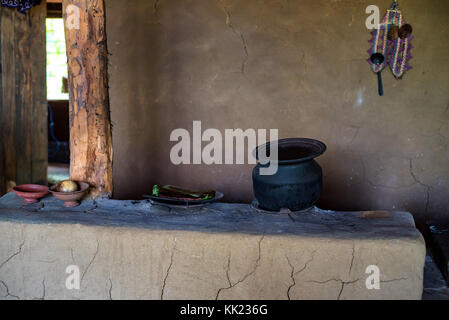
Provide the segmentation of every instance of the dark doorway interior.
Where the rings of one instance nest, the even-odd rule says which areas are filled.
[[[69,106],[67,84],[67,63],[65,50],[64,27],[62,17],[62,3],[48,3],[47,8],[46,31],[47,65],[47,95],[48,117],[48,184],[54,184],[69,178],[69,164],[70,160],[69,141]]]

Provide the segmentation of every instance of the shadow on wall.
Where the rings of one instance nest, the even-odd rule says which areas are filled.
[[[365,25],[365,1],[343,1],[309,0],[288,2],[277,0],[264,1],[263,5],[255,1],[234,1],[184,0],[158,1],[128,0],[124,11],[122,1],[107,1],[107,28],[110,57],[110,93],[114,151],[114,198],[135,199],[151,192],[152,184],[173,184],[194,188],[212,188],[225,192],[225,201],[248,202],[252,200],[251,165],[173,165],[170,161],[170,150],[174,143],[169,141],[170,133],[178,127],[192,131],[192,120],[202,120],[202,129],[215,128],[223,132],[228,128],[279,128],[279,138],[294,137],[312,137],[327,143],[328,151],[318,159],[324,170],[324,192],[319,207],[343,210],[390,209],[411,211],[419,219],[447,219],[449,176],[449,67],[449,42],[443,41],[449,32],[449,3],[444,1],[410,0],[401,2],[401,8],[408,22],[413,25],[415,37],[411,63],[413,68],[398,82],[387,69],[384,73],[384,97],[378,97],[376,78],[366,62],[370,34]],[[377,3],[383,13],[390,4],[391,0],[382,0]]]

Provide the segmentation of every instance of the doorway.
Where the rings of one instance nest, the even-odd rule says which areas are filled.
[[[47,3],[46,34],[46,54],[47,58],[46,71],[48,119],[48,167],[47,176],[49,185],[55,184],[62,180],[69,179],[69,165],[70,161],[69,140],[69,104],[68,83],[67,79],[68,73],[64,28],[64,24],[62,16],[62,3]]]

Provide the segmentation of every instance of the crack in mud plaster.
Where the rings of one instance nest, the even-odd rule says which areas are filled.
[[[220,294],[222,290],[232,287],[232,283],[230,279],[229,272],[230,272],[231,254],[229,254],[227,262],[226,275],[226,276],[228,283],[228,287],[223,287],[218,290],[216,296],[215,300],[217,300],[219,295]]]
[[[76,264],[74,256],[74,252],[73,248],[70,248],[72,261],[76,266]]]
[[[355,243],[353,240],[352,247],[352,259],[351,257],[350,267],[348,272],[348,276],[350,277],[352,270],[354,260],[355,256]]]
[[[340,300],[342,294],[344,289],[345,285],[350,284],[356,283],[356,282],[360,281],[360,279],[356,279],[351,281],[344,281],[340,279],[337,279],[334,278],[330,279],[322,281],[318,281],[312,280],[306,282],[310,282],[320,284],[325,284],[332,281],[339,282],[340,282],[341,286],[337,296],[337,300]]]
[[[20,300],[20,297],[17,296],[10,293],[9,289],[7,285],[4,281],[0,280],[0,283],[4,286],[6,290],[6,295],[2,297],[4,298],[8,298],[6,297],[10,296],[17,299],[18,300]]]
[[[318,250],[314,250],[311,254],[311,258],[307,261],[306,262],[302,268],[298,271],[294,273],[295,275],[299,274],[304,271],[313,260],[314,258],[314,256],[317,251]]]
[[[242,32],[238,31],[233,25],[231,21],[231,15],[228,9],[223,3],[222,1],[218,1],[221,3],[223,11],[225,12],[226,16],[226,24],[231,30],[240,40],[242,44],[242,48],[244,55],[243,60],[241,64],[241,72],[244,76],[245,74],[245,70],[246,64],[249,58],[249,54],[246,40]]]
[[[363,174],[363,181],[367,183],[371,186],[377,188],[383,188],[396,190],[410,187],[417,184],[425,188],[426,198],[424,213],[424,218],[428,219],[427,218],[430,202],[431,196],[432,186],[424,183],[418,179],[413,169],[413,158],[406,158],[409,162],[409,172],[414,182],[408,185],[398,186],[391,186],[379,184],[376,184],[369,180],[369,179],[366,175],[366,171],[364,159],[361,156],[360,158]]]
[[[384,280],[380,280],[380,283],[388,283],[397,281],[401,281],[408,280],[408,278],[395,278],[397,279]]]
[[[375,183],[370,180],[366,173],[366,168],[365,161],[362,156],[361,158],[360,156],[360,162],[362,169],[363,182],[369,184],[371,187],[376,188],[382,188],[387,189],[398,190],[406,188],[410,188],[416,184],[420,184],[416,179],[412,182],[410,184],[404,185],[392,186],[379,183]],[[412,177],[413,178],[415,178],[412,173],[411,171]],[[411,161],[411,159],[407,158],[407,160]]]
[[[295,268],[294,267],[291,263],[288,257],[286,256],[287,261],[291,269],[291,273],[290,275],[292,282],[292,283],[287,289],[287,296],[288,300],[292,300],[290,298],[290,292],[292,288],[296,285],[296,281],[295,276],[296,275],[304,271],[313,260],[314,259],[314,255],[316,252],[316,250],[314,250],[311,255],[311,258],[307,261],[305,263],[303,267],[299,270],[295,272]]]
[[[340,279],[337,279],[333,278],[323,281],[316,281],[312,280],[307,282],[312,282],[316,283],[323,284],[333,281],[341,282],[341,286],[337,296],[337,300],[340,300],[342,294],[346,284],[352,284],[360,280],[361,279],[358,279],[350,281],[344,281]],[[355,257],[355,243],[353,240],[352,245],[352,251],[350,265],[348,271],[348,277],[352,276],[351,275]]]
[[[45,300],[46,293],[45,278],[42,281],[42,296],[39,298],[37,299],[41,300]]]
[[[166,274],[163,281],[163,285],[161,291],[161,300],[163,300],[164,293],[166,285],[166,282],[168,278],[171,268],[172,268],[174,255],[176,248],[176,242],[173,248],[170,260],[170,263],[167,269]]]
[[[292,284],[288,287],[287,292],[287,296],[288,300],[291,300],[290,295],[290,291],[296,284],[295,278],[294,275],[294,271],[295,273],[294,267],[291,263],[288,257],[286,256],[287,261],[291,269],[290,278],[291,276]]]
[[[81,283],[82,282],[85,276],[90,268],[96,257],[99,251],[99,242],[97,239],[97,245],[96,250],[92,258],[86,268],[82,275],[81,279]]]
[[[110,284],[108,292],[109,296],[109,300],[113,300],[112,297],[112,287],[113,287],[111,278],[109,276],[109,282]]]
[[[25,243],[25,241],[23,241],[20,245],[18,251],[13,254],[7,258],[4,262],[0,264],[0,269],[12,259],[16,256],[20,254]]]
[[[231,261],[231,257],[229,255],[228,262],[228,266],[226,272],[226,274],[229,286],[224,288],[221,288],[217,291],[216,298],[217,301],[219,296],[222,291],[230,289],[243,282],[249,277],[254,274],[259,266],[261,258],[261,244],[265,236],[265,234],[263,234],[258,243],[258,256],[255,262],[253,270],[248,273],[245,275],[239,280],[233,284],[232,283],[229,276],[229,273]]]
[[[424,219],[425,217],[427,221],[427,216],[430,203],[431,187],[432,186],[423,183],[418,179],[413,170],[413,159],[409,159],[409,168],[410,174],[415,182],[426,189],[426,202],[424,214]]]

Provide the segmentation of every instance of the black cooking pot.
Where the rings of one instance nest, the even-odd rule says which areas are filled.
[[[326,148],[325,144],[317,140],[304,138],[290,138],[278,140],[278,169],[276,173],[272,175],[260,175],[260,167],[269,167],[269,164],[264,165],[259,162],[253,170],[252,174],[254,194],[258,202],[261,209],[272,211],[278,211],[284,208],[293,211],[298,211],[306,209],[310,207],[320,198],[322,191],[322,170],[320,166],[314,159],[325,152]],[[257,160],[260,160],[259,155],[270,155],[270,142],[256,148],[255,152]]]

